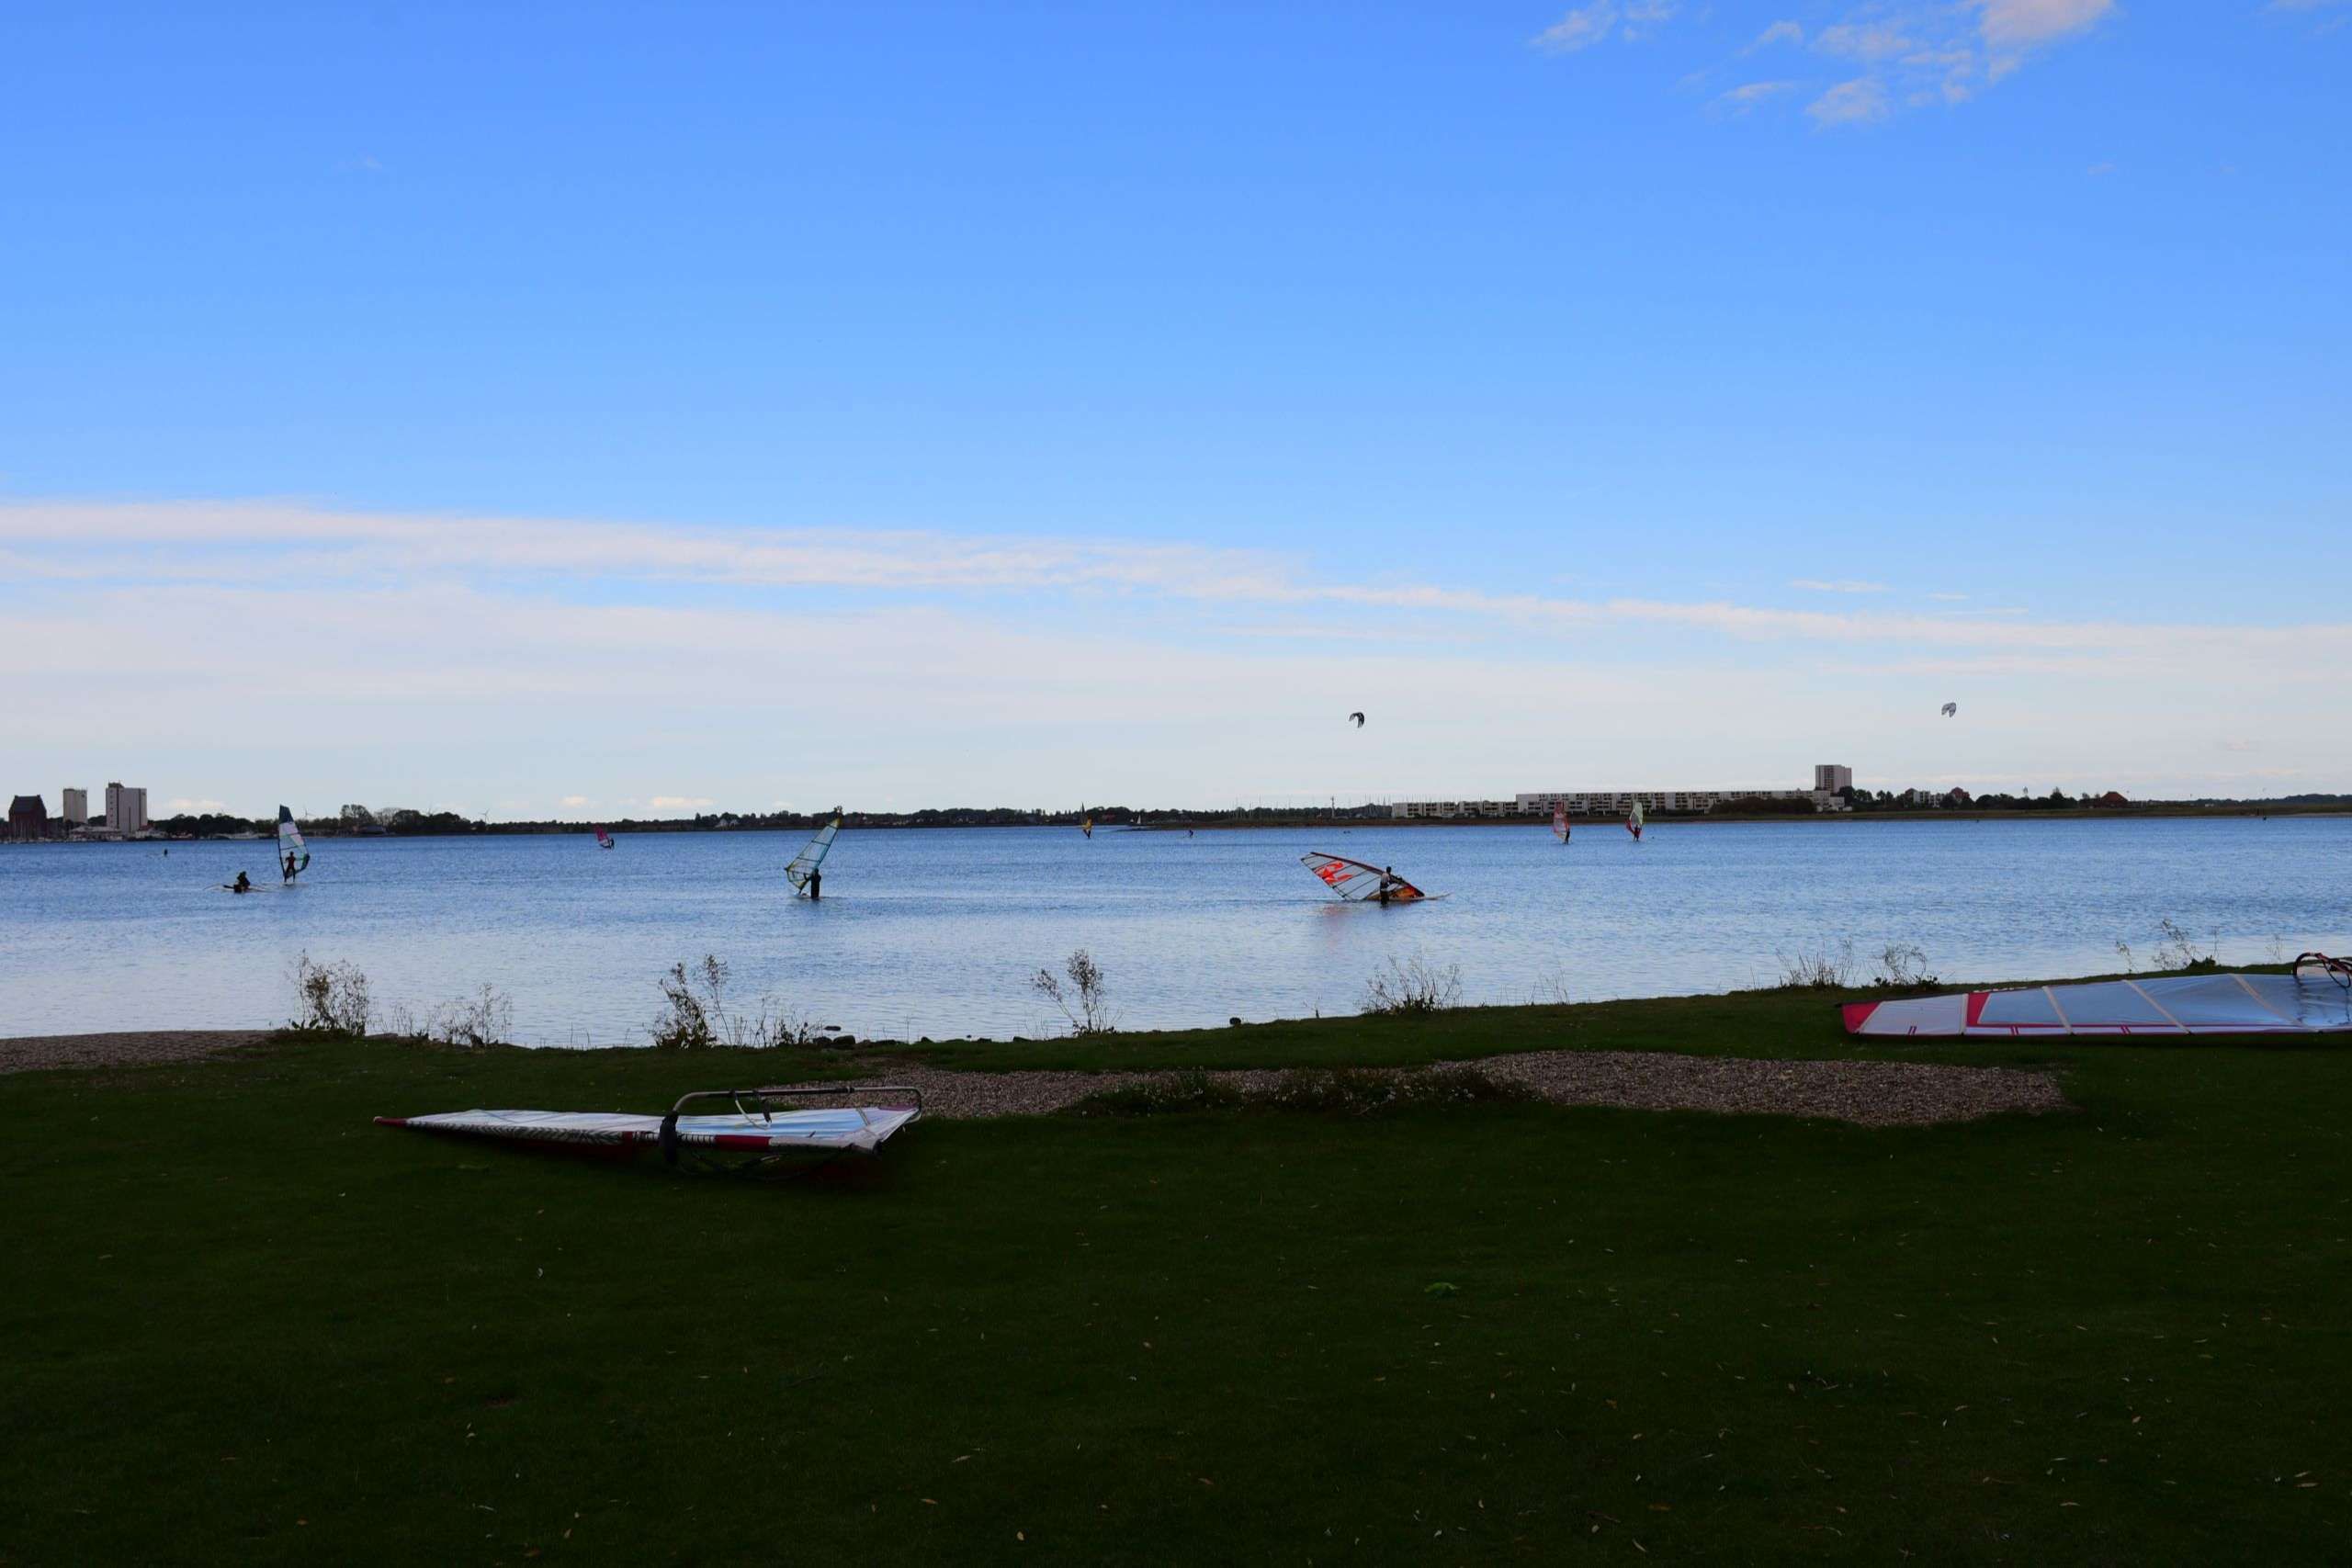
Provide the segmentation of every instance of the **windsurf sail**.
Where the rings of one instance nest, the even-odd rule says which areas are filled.
[[[2159,1035],[2352,1032],[2352,962],[2311,952],[2299,957],[2291,974],[2219,973],[2164,976],[1841,1005],[1841,1018],[1848,1033],[1868,1036],[1946,1037],[2013,1037],[2055,1035]]]
[[[1379,901],[1392,903],[1419,900],[1429,896],[1391,871],[1347,858],[1313,852],[1300,857],[1303,864],[1345,902]]]
[[[1629,832],[1637,840],[1643,837],[1645,817],[1644,807],[1639,799],[1634,799],[1625,823]]]
[[[481,1110],[407,1117],[378,1117],[377,1124],[519,1142],[598,1147],[628,1155],[659,1147],[669,1165],[678,1165],[681,1154],[729,1156],[756,1164],[791,1153],[876,1152],[888,1138],[922,1116],[922,1092],[912,1087],[882,1085],[849,1087],[832,1085],[695,1092],[683,1097],[666,1116],[524,1110]],[[831,1109],[778,1111],[769,1101],[810,1094],[834,1099],[890,1096],[912,1100],[910,1105],[856,1104]],[[715,1099],[732,1102],[732,1114],[684,1115],[689,1103]]]
[[[1085,816],[1080,823],[1082,834],[1090,840],[1094,829],[1094,823],[1091,816]]]
[[[281,804],[277,829],[279,868],[284,881],[289,884],[307,867],[310,858],[300,832],[288,807]]]
[[[797,891],[806,891],[811,877],[818,870],[826,857],[841,827],[841,818],[838,813],[821,827],[786,869],[786,875]]]
[[[615,841],[604,825],[595,825],[594,830],[596,840],[600,849],[608,850],[615,848]]]
[[[1570,840],[1571,831],[1567,810],[1565,802],[1555,802],[1553,817],[1553,830],[1556,838],[1564,844]]]

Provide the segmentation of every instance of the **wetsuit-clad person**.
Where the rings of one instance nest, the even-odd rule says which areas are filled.
[[[820,897],[821,880],[821,868],[812,868],[809,874],[808,886],[808,896],[814,900]]]
[[[1392,889],[1401,885],[1390,867],[1384,867],[1380,885],[1375,893],[1375,900],[1384,906],[1390,903]]]
[[[242,870],[238,873],[231,890],[237,893],[245,893],[252,890],[249,875]]]
[[[284,880],[290,882],[297,874],[296,856],[290,852],[286,855],[282,869]]]

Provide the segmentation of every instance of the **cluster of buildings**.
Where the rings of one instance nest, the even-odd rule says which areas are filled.
[[[1400,818],[1550,818],[1559,805],[1576,818],[1607,818],[1626,816],[1638,802],[1646,814],[1709,812],[1724,804],[1742,801],[1804,802],[1819,813],[1848,810],[1853,771],[1844,764],[1821,764],[1815,766],[1812,789],[1727,788],[1677,790],[1558,790],[1522,792],[1509,800],[1411,801],[1393,803],[1392,815]]]
[[[37,794],[14,795],[8,811],[7,838],[17,840],[52,839],[130,839],[151,834],[147,788],[109,782],[104,788],[104,816],[94,820],[90,814],[88,790],[77,787],[62,788],[60,813],[52,818],[42,796]]]

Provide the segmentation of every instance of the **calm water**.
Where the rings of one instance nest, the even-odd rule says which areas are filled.
[[[1774,978],[1777,954],[1912,942],[1948,981],[2112,970],[2119,939],[2147,954],[2168,917],[2238,961],[2352,948],[2352,818],[1662,825],[1638,846],[1617,828],[1587,828],[1563,851],[1542,827],[1177,833],[1017,829],[844,832],[832,854],[821,904],[792,898],[780,874],[800,834],[630,835],[605,853],[588,837],[320,841],[298,887],[277,891],[267,843],[14,847],[0,850],[0,1035],[124,1028],[263,1026],[288,1016],[288,964],[299,953],[358,964],[379,1001],[423,1010],[491,982],[513,998],[517,1038],[546,1043],[641,1041],[667,964],[712,952],[733,965],[740,998],[770,995],[814,1021],[873,1037],[1038,1034],[1048,1018],[1025,976],[1083,945],[1101,961],[1125,1026],[1170,1026],[1355,1010],[1367,976],[1394,956],[1459,964],[1467,1000],[1513,1003],[1564,991],[1577,999],[1728,989]],[[1337,905],[1296,862],[1311,847],[1394,866],[1446,900],[1388,909]],[[216,890],[243,867],[273,886],[241,898]]]

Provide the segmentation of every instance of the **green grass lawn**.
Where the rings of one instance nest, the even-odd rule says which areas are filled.
[[[2249,1045],[1943,1046],[1939,1059],[2056,1064],[2081,1112],[1909,1132],[1755,1118],[1494,1106],[1358,1120],[1259,1113],[918,1124],[876,1157],[763,1186],[374,1128],[370,1116],[492,1105],[655,1111],[685,1089],[792,1076],[775,1058],[439,1050],[307,1040],[195,1067],[3,1077],[6,1291],[0,1293],[0,1562],[356,1559],[1328,1561],[1522,1557],[2171,1562],[2341,1560],[2352,1535],[2352,1449],[2342,1404],[2352,1361],[2352,1052]],[[1409,1062],[1556,1045],[1811,1056],[1928,1055],[1849,1048],[1822,999],[1766,994],[987,1048],[1007,1065]]]

